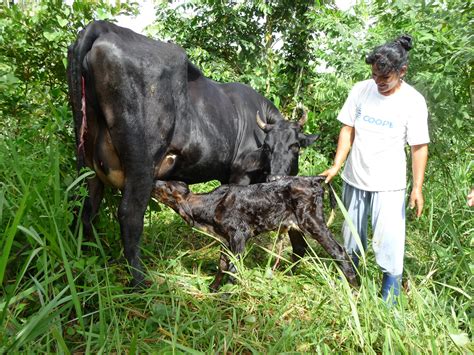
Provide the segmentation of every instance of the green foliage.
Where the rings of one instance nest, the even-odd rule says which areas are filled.
[[[85,194],[82,182],[92,173],[86,172],[76,179],[71,112],[68,107],[65,65],[67,47],[90,19],[110,19],[122,12],[135,13],[134,3],[114,6],[77,0],[71,7],[60,1],[42,1],[0,8],[0,254],[0,353],[33,352],[106,352],[330,352],[405,353],[428,352],[459,353],[472,352],[472,260],[473,210],[466,207],[465,196],[473,184],[472,92],[473,74],[472,14],[469,3],[461,0],[439,1],[363,1],[346,13],[339,10],[330,2],[277,0],[233,1],[197,0],[176,5],[161,1],[157,6],[156,22],[147,30],[154,37],[173,40],[185,48],[192,60],[216,81],[244,81],[271,99],[288,117],[295,118],[297,103],[303,103],[310,111],[306,131],[322,134],[316,146],[305,150],[300,159],[300,174],[316,175],[331,164],[340,125],[335,118],[353,83],[371,75],[363,59],[368,50],[405,32],[415,37],[407,80],[426,96],[430,112],[431,154],[425,184],[426,212],[419,220],[408,214],[405,293],[400,308],[388,309],[379,299],[380,274],[369,250],[367,267],[362,269],[362,285],[358,292],[351,290],[318,246],[310,242],[313,252],[300,263],[298,273],[290,276],[290,250],[285,247],[279,269],[271,270],[277,251],[274,234],[262,236],[247,248],[247,257],[239,265],[239,286],[226,285],[221,293],[211,294],[207,288],[215,271],[219,249],[217,241],[186,226],[178,216],[165,207],[151,206],[145,217],[143,253],[152,286],[141,293],[132,293],[124,287],[129,276],[121,258],[119,230],[116,219],[117,197],[110,194],[102,207],[95,240],[84,241],[81,228],[69,229],[74,213]],[[204,192],[218,185],[214,182],[192,188]],[[337,235],[343,219],[339,213],[332,231]]]
[[[154,25],[149,27],[148,32],[151,36],[170,39],[184,47],[194,62],[200,66],[206,75],[218,81],[238,80],[247,83],[267,96],[282,101],[285,108],[288,104],[293,108],[303,95],[299,90],[295,93],[295,83],[303,80],[308,61],[313,56],[308,46],[313,34],[308,14],[321,6],[305,1],[256,1],[245,2],[197,1],[187,2],[174,6],[163,3],[158,7],[156,16],[157,20]],[[296,85],[300,89],[301,84]]]

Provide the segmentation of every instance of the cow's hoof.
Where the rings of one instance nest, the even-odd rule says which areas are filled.
[[[151,281],[148,281],[144,279],[138,281],[134,279],[132,279],[129,284],[129,288],[130,288],[132,292],[140,292],[145,290],[151,287],[152,284]]]
[[[107,262],[109,266],[118,265],[123,265],[127,263],[127,262],[124,256],[117,258],[109,258],[107,261]]]
[[[296,275],[298,271],[298,269],[299,263],[297,263],[292,266],[291,267],[289,270],[290,275]]]

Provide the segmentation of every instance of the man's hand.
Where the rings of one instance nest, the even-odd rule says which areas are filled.
[[[355,132],[353,127],[345,125],[341,129],[339,135],[337,148],[333,166],[319,175],[326,176],[325,183],[329,183],[332,179],[336,175],[346,159],[349,152],[351,148],[352,143],[354,139]]]
[[[424,200],[423,195],[421,189],[413,189],[410,196],[410,200],[409,205],[411,209],[415,208],[416,205],[416,216],[419,217],[421,216],[424,204]]]
[[[410,197],[410,203],[409,201],[410,208],[414,208],[416,205],[416,216],[420,217],[423,208],[424,202],[422,191],[422,187],[424,179],[424,175],[426,167],[428,156],[428,144],[421,144],[411,146],[412,158],[413,184],[413,188]]]
[[[329,183],[333,178],[335,176],[338,174],[339,168],[335,166],[332,166],[332,167],[326,170],[319,175],[323,176],[327,176],[326,177],[325,183]]]
[[[467,203],[469,207],[473,207],[474,205],[474,187],[468,195],[467,198]]]

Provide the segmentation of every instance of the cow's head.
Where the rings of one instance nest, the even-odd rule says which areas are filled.
[[[262,148],[262,161],[264,165],[264,170],[268,173],[267,177],[267,181],[277,180],[279,176],[294,175],[298,174],[298,161],[300,148],[310,146],[318,137],[318,135],[303,133],[303,126],[307,119],[306,111],[298,122],[294,122],[286,120],[279,120],[274,123],[263,123],[257,111],[257,124],[266,134]]]

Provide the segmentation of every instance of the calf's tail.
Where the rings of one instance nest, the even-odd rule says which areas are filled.
[[[336,198],[334,190],[332,187],[331,182],[327,183],[329,195],[330,201],[330,206],[332,210],[334,210],[336,206]]]
[[[330,204],[331,212],[326,224],[329,226],[333,223],[335,217],[335,213],[336,199],[334,191],[330,182],[326,184],[324,181],[327,178],[324,176],[317,176],[318,180],[320,184],[324,184],[326,187],[328,191]]]
[[[330,183],[327,183],[331,210],[330,215],[327,222],[327,226],[330,226],[333,222],[335,218],[335,211],[336,201],[334,191]]]

